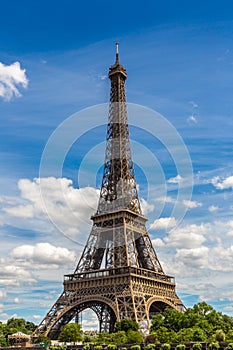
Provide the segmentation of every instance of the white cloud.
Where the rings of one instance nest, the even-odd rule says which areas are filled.
[[[189,102],[192,106],[194,108],[198,108],[198,104],[194,101],[189,101]]]
[[[15,301],[13,302],[17,304],[20,303],[21,300],[17,297],[16,298],[15,297],[13,301]]]
[[[46,267],[49,268],[51,263],[53,269],[55,264],[57,266],[75,262],[75,257],[76,257],[74,252],[62,247],[56,247],[48,243],[38,243],[35,245],[22,245],[15,248],[11,251],[11,256],[16,259],[21,259],[24,261],[29,261],[30,263],[41,264],[46,264]]]
[[[211,212],[215,212],[219,210],[219,207],[214,205],[212,205],[207,209]]]
[[[209,248],[203,246],[201,247],[189,249],[181,249],[177,250],[177,252],[174,258],[184,265],[185,268],[203,268],[208,267],[208,256]]]
[[[32,181],[28,179],[23,179],[19,180],[18,185],[20,192],[20,198],[18,198],[18,205],[7,202],[3,210],[6,216],[5,219],[8,224],[13,224],[19,227],[31,228],[37,231],[49,232],[53,229],[57,228],[66,235],[76,238],[79,234],[87,231],[91,225],[90,218],[94,213],[97,207],[99,191],[91,187],[87,187],[79,189],[75,189],[72,185],[72,180],[64,178],[58,178],[51,177],[38,179],[38,177]],[[49,214],[50,221],[47,219]],[[51,220],[54,226],[51,226]]]
[[[18,318],[18,316],[15,312],[14,314],[1,313],[0,316],[0,322],[5,323],[6,323],[7,320],[11,318]]]
[[[1,299],[5,299],[7,297],[7,293],[3,290],[0,290],[0,297]]]
[[[22,86],[23,88],[27,88],[28,84],[28,80],[26,76],[26,71],[25,69],[21,69],[20,64],[19,62],[15,62],[10,65],[4,65],[4,64],[0,62],[0,95],[3,99],[7,101],[11,100],[14,96],[18,97],[22,96],[21,95],[18,89],[18,86]]]
[[[34,318],[32,319],[39,320],[43,317],[40,315],[33,315],[32,317]]]
[[[230,176],[223,180],[219,178],[221,177],[217,176],[214,176],[216,177],[212,178],[211,183],[218,189],[224,190],[225,189],[229,189],[229,188],[233,189],[233,176]]]
[[[175,177],[173,177],[167,180],[168,183],[175,184],[182,182],[184,180],[179,174]]]
[[[152,240],[152,244],[156,247],[163,247],[164,246],[164,242],[161,240],[163,239],[157,238]]]
[[[0,284],[4,286],[18,286],[23,283],[32,283],[36,282],[35,278],[33,276],[30,272],[23,268],[18,266],[12,265],[8,265],[2,264],[0,271]]]
[[[215,229],[220,233],[221,233],[225,236],[223,237],[230,236],[228,237],[233,236],[233,220],[228,220],[230,221],[215,221],[214,224]]]
[[[149,229],[152,230],[156,230],[167,229],[173,227],[177,225],[176,219],[173,217],[164,217],[166,218],[161,218],[157,219],[150,225]]]
[[[202,206],[202,203],[200,203],[196,201],[187,200],[183,200],[182,202],[187,208],[191,209]]]
[[[156,201],[164,203],[174,203],[175,201],[176,200],[169,196],[161,196],[163,197],[159,197],[155,199]]]
[[[140,199],[141,206],[143,214],[146,215],[154,210],[154,206],[153,204],[149,204],[146,200],[142,198],[143,199]]]
[[[191,115],[187,118],[187,122],[191,124],[192,123],[193,124],[197,124],[198,123],[197,116],[196,116],[192,114],[193,115]]]
[[[210,265],[210,269],[222,271],[232,271],[233,265],[233,245],[232,245],[228,247],[227,248],[219,245],[219,246],[214,247],[211,251],[210,258],[211,262]]]
[[[205,224],[199,225],[192,224],[194,225],[189,225],[175,229],[169,232],[167,237],[164,238],[165,243],[171,246],[178,248],[192,249],[193,248],[199,248],[206,239],[205,236],[209,231],[209,225]]]

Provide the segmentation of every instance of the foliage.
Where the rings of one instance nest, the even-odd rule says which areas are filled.
[[[233,350],[233,343],[229,343],[227,347],[227,350]]]
[[[151,331],[155,331],[159,329],[164,323],[164,317],[163,315],[158,313],[159,314],[154,315],[153,318],[152,324],[151,327]]]
[[[113,333],[111,334],[112,342],[116,344],[126,344],[127,342],[127,336],[125,332],[126,331],[119,331],[115,333]]]
[[[124,319],[124,320],[117,322],[115,326],[115,332],[121,331],[125,331],[127,333],[129,330],[138,331],[139,327],[138,323],[129,319]]]
[[[142,343],[144,339],[142,335],[139,331],[131,330],[130,329],[127,333],[127,342],[130,344],[138,344]]]
[[[185,341],[190,342],[205,342],[217,340],[219,341],[223,341],[225,332],[227,342],[228,341],[233,342],[233,318],[216,311],[213,307],[203,302],[196,304],[193,308],[189,308],[183,313],[182,313],[170,308],[166,308],[163,315],[158,314],[153,317],[150,332],[154,336],[156,341],[163,343],[180,342]]]
[[[9,334],[10,335],[17,332],[22,332],[26,334],[30,334],[35,330],[36,326],[33,322],[26,321],[25,319],[21,318],[10,318],[7,322],[6,324],[1,322],[0,323],[0,346],[5,346],[9,345],[7,339]]]
[[[83,340],[84,343],[90,343],[92,342],[92,337],[88,335],[84,335]],[[89,350],[88,346],[86,349],[83,350]],[[90,346],[88,344],[86,345]]]
[[[9,335],[15,333],[19,331],[24,333],[26,334],[30,334],[34,331],[36,327],[34,323],[33,322],[29,322],[22,318],[11,318],[7,321],[6,328],[6,334]]]
[[[35,341],[33,342],[36,344],[45,344],[49,345],[51,344],[51,340],[46,336],[43,334],[39,334],[39,335]]]
[[[0,347],[7,346],[7,342],[5,337],[4,336],[0,336]]]
[[[94,348],[94,350],[102,350],[103,349],[102,345],[96,345]]]
[[[93,339],[96,344],[126,344],[127,342],[127,337],[125,332],[123,331],[119,331],[115,333],[108,333],[104,332],[98,333],[98,336],[94,339]]]
[[[155,344],[149,343],[151,344],[146,345],[145,349],[148,350],[155,350]]]
[[[90,345],[89,344],[85,344],[82,348],[82,350],[90,350]]]
[[[185,350],[186,349],[186,345],[184,344],[179,344],[176,346],[176,350]]]
[[[221,347],[220,346],[218,342],[213,342],[209,344],[208,349],[211,350],[217,350]]]
[[[132,345],[130,349],[133,350],[141,350],[141,349],[140,345],[133,345],[133,347]]]
[[[110,344],[107,346],[107,350],[117,350],[117,346],[114,344]]]
[[[233,342],[233,328],[231,331],[230,329],[226,335],[226,341],[231,342]]]
[[[202,344],[198,343],[194,343],[192,347],[193,350],[202,350]]]
[[[221,342],[225,341],[225,333],[221,330],[216,330],[215,335],[215,337],[216,341]]]
[[[171,346],[169,343],[163,343],[161,346],[161,350],[170,350]]]
[[[75,323],[67,323],[62,329],[60,334],[59,335],[58,340],[62,342],[76,342],[82,340],[81,331],[81,327],[79,324]]]

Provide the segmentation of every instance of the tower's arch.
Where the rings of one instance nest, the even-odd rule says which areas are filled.
[[[79,316],[81,312],[87,309],[90,309],[95,312],[99,322],[99,332],[112,332],[117,319],[116,314],[112,305],[104,298],[100,298],[92,299],[88,299],[77,302],[68,308],[67,308],[56,317],[50,327],[46,329],[45,334],[51,339],[56,339],[61,331],[62,327],[73,319],[77,322],[79,322]]]
[[[156,296],[149,298],[147,302],[147,309],[148,307],[150,317],[157,313],[163,313],[166,308],[170,308],[174,309],[178,311],[181,311],[179,307],[171,301],[165,298],[161,298],[157,296]]]

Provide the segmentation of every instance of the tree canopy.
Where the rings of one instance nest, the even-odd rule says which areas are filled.
[[[233,318],[216,311],[213,307],[204,302],[202,302],[193,306],[193,308],[189,308],[183,313],[177,311],[168,307],[165,311],[163,315],[159,314],[153,316],[150,332],[154,335],[155,339],[160,342],[169,342],[192,341],[211,341],[221,337],[223,339],[226,334],[226,340],[231,341],[232,337],[233,322]]]
[[[60,334],[59,335],[58,340],[62,342],[73,342],[82,341],[81,328],[80,324],[76,323],[67,323],[62,329]]]

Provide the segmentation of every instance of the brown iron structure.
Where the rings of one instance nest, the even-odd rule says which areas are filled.
[[[93,226],[85,247],[77,266],[73,274],[65,275],[64,284],[64,291],[52,307],[35,331],[36,336],[41,333],[47,335],[52,339],[56,339],[63,326],[73,319],[78,320],[78,316],[84,309],[91,308],[97,315],[101,331],[109,332],[113,331],[116,322],[125,319],[130,319],[138,322],[142,330],[148,330],[152,313],[163,312],[166,307],[170,307],[180,311],[184,310],[184,305],[175,292],[175,283],[174,278],[165,274],[154,249],[145,225],[147,220],[142,214],[136,186],[130,143],[125,90],[126,71],[119,61],[118,44],[116,44],[116,62],[109,70],[109,78],[111,82],[111,86],[104,169],[99,201],[96,214],[92,216]]]

